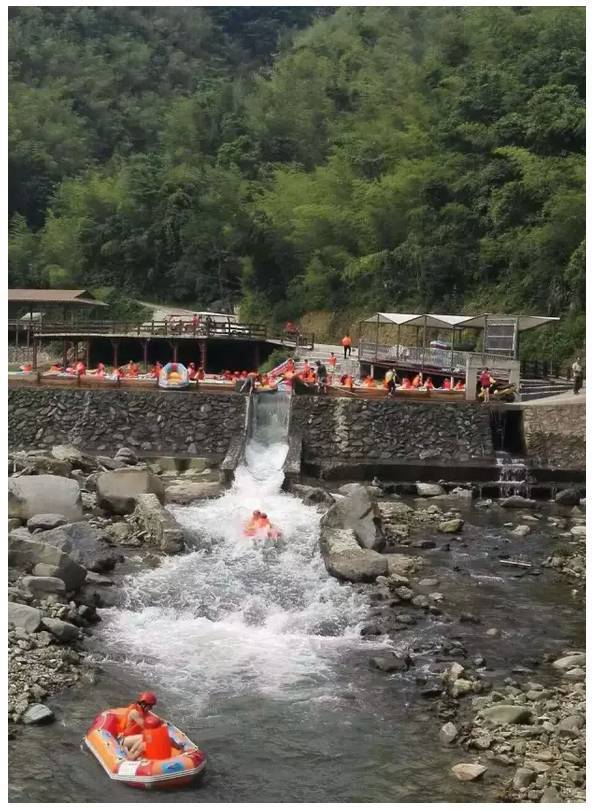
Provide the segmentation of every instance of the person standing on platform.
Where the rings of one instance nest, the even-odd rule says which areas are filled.
[[[348,331],[343,338],[341,342],[344,350],[344,359],[351,356],[352,342],[351,338]]]
[[[578,394],[582,387],[583,383],[583,369],[581,363],[581,358],[579,355],[571,367],[573,379],[573,393]]]

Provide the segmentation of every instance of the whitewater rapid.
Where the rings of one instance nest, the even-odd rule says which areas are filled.
[[[270,405],[247,448],[244,462],[237,470],[233,486],[219,498],[186,507],[172,507],[173,514],[188,533],[189,553],[165,560],[158,568],[130,578],[125,583],[125,607],[106,611],[102,634],[107,657],[131,666],[156,688],[163,684],[194,704],[222,695],[261,694],[278,698],[331,679],[332,669],[343,650],[364,645],[358,630],[369,608],[362,596],[349,586],[343,586],[328,575],[319,552],[319,512],[282,490],[282,466],[288,450],[286,441],[270,441],[284,431],[270,430]],[[254,509],[264,511],[283,534],[280,542],[260,541],[242,536],[242,527]]]

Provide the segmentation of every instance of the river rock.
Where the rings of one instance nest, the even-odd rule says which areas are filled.
[[[468,488],[460,487],[455,487],[447,493],[449,497],[453,497],[458,498],[465,499],[469,501],[473,499],[473,494],[472,489]]]
[[[75,591],[84,583],[86,575],[86,569],[69,556],[70,555],[52,545],[42,542],[37,539],[40,535],[30,535],[30,539],[18,536],[14,537],[15,533],[10,533],[8,540],[8,558],[9,566],[28,572],[32,571],[36,575],[56,576],[64,581],[68,591]],[[41,564],[51,566],[51,569],[38,569]]]
[[[531,710],[525,706],[515,705],[499,704],[482,710],[481,713],[486,722],[491,725],[531,724],[533,717]]]
[[[581,730],[585,725],[585,717],[582,715],[570,715],[559,722],[557,729],[559,736],[564,737],[578,737]]]
[[[327,570],[334,576],[340,579],[357,582],[364,581],[373,581],[379,576],[387,574],[388,568],[386,557],[370,549],[363,549],[359,546],[354,531],[347,529],[335,529],[323,526],[320,540],[320,544],[322,553]]]
[[[555,660],[552,665],[557,669],[564,670],[569,670],[576,666],[579,667],[586,665],[586,657],[585,653],[574,653]]]
[[[577,525],[570,528],[571,535],[577,538],[582,539],[586,539],[586,526],[581,525]]]
[[[372,667],[384,672],[407,671],[411,663],[411,659],[408,655],[404,656],[398,656],[393,653],[389,655],[371,658],[370,661]]]
[[[128,447],[120,447],[114,456],[115,460],[119,461],[128,466],[133,466],[137,465],[139,460],[137,455],[134,450]]]
[[[348,483],[338,487],[338,493],[345,496],[349,496],[357,492],[362,485],[358,483]],[[382,496],[383,492],[382,487],[365,485],[364,488],[370,499],[376,499]]]
[[[561,505],[568,506],[576,506],[580,504],[580,501],[583,495],[583,489],[572,487],[559,491],[555,496],[555,502]]]
[[[69,521],[62,515],[49,513],[47,514],[39,514],[34,516],[27,521],[27,526],[30,532],[41,531],[53,529],[65,524]]]
[[[114,543],[124,545],[126,545],[131,532],[131,528],[128,523],[122,521],[114,523],[106,527],[106,532]]]
[[[464,525],[464,521],[460,518],[453,518],[439,523],[438,527],[438,531],[442,533],[456,533],[460,531]]]
[[[562,797],[554,786],[550,785],[544,788],[540,803],[545,803],[554,804],[562,802]]]
[[[215,482],[177,481],[166,488],[165,493],[166,502],[180,504],[188,504],[196,500],[216,498],[225,490],[221,483]]]
[[[148,542],[156,547],[165,554],[176,554],[184,550],[184,533],[172,514],[162,506],[155,494],[139,494],[136,499],[137,503],[131,520],[146,534]]]
[[[322,519],[322,526],[331,529],[348,529],[353,532],[361,548],[377,551],[383,549],[385,542],[380,511],[376,503],[372,502],[365,487],[361,485],[357,485],[348,496],[335,503],[328,511]]]
[[[444,488],[440,484],[421,482],[416,482],[416,491],[418,496],[423,497],[430,497],[439,496],[445,494]]]
[[[536,507],[536,501],[519,495],[513,495],[508,497],[499,499],[499,504],[505,508],[531,508]]]
[[[451,770],[459,781],[472,781],[481,777],[487,769],[486,766],[476,763],[460,763],[453,766]]]
[[[25,520],[44,513],[60,514],[69,520],[80,520],[83,516],[82,502],[79,488],[76,482],[68,478],[59,476],[42,474],[34,476],[24,475],[17,478],[10,478],[8,482],[8,511],[9,517],[18,517]]]
[[[515,789],[522,789],[527,787],[535,781],[537,774],[529,768],[521,767],[516,770],[513,779],[512,784]]]
[[[387,563],[387,569],[390,576],[406,576],[414,572],[423,565],[423,558],[416,556],[415,557],[402,554],[387,554],[382,555]]]
[[[51,448],[51,454],[54,458],[67,462],[75,469],[80,469],[84,472],[90,473],[97,468],[97,460],[91,456],[84,455],[80,449],[72,445],[58,445]]]
[[[43,626],[55,637],[59,640],[65,643],[77,640],[80,636],[80,632],[79,628],[72,624],[59,619],[47,617],[43,619]]]
[[[322,488],[299,484],[291,484],[291,492],[300,497],[303,502],[308,505],[317,505],[332,506],[335,502],[335,501],[331,494]]]
[[[524,524],[520,524],[514,528],[511,534],[515,536],[523,537],[529,534],[531,530],[530,526]]]
[[[35,597],[42,598],[49,594],[64,596],[66,592],[66,587],[64,581],[59,578],[51,576],[27,576],[22,578],[22,585]]]
[[[40,611],[33,607],[8,601],[8,623],[13,625],[17,628],[21,628],[29,633],[33,633],[37,631],[41,623],[42,616]]]
[[[43,704],[38,703],[29,705],[23,714],[22,721],[25,725],[37,725],[46,724],[53,721],[55,718],[54,714],[51,709]]]
[[[458,730],[456,726],[451,722],[447,722],[441,729],[439,735],[439,739],[442,744],[448,745],[454,742],[458,734]]]
[[[118,558],[106,543],[106,537],[104,532],[84,521],[64,525],[52,530],[39,533],[35,535],[36,539],[59,549],[70,556],[73,560],[86,568],[101,573],[105,572],[114,568]]]
[[[102,473],[97,477],[97,505],[108,512],[115,514],[127,514],[134,511],[139,496],[145,494],[154,494],[162,504],[165,498],[163,484],[157,476],[147,470],[131,468],[127,467],[120,469]]]

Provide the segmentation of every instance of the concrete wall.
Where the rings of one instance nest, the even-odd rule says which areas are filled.
[[[313,462],[333,459],[351,463],[358,459],[369,461],[438,462],[455,463],[490,460],[491,464],[494,456],[488,410],[472,405],[457,405],[414,403],[402,403],[388,400],[366,401],[303,396],[294,398],[290,432],[299,433],[302,439],[304,460]]]
[[[88,451],[108,454],[124,445],[134,447],[140,454],[195,455],[217,458],[225,455],[232,440],[244,431],[246,397],[232,394],[208,395],[186,392],[52,390],[47,388],[9,389],[8,427],[9,449],[42,448],[64,443],[74,444]]]
[[[522,410],[526,451],[531,466],[564,470],[586,470],[586,403],[570,404],[524,406]]]

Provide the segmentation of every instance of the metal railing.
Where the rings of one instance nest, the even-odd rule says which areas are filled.
[[[70,322],[44,321],[33,324],[32,331],[35,336],[70,335],[82,336],[91,335],[119,335],[143,337],[148,336],[185,337],[221,337],[259,339],[267,339],[267,329],[265,325],[251,323],[245,324],[230,322],[194,322],[190,320],[175,319],[171,320],[137,322],[102,320],[82,320]]]
[[[570,380],[572,377],[571,367],[549,360],[523,360],[521,363],[521,373],[522,377],[532,379],[545,379],[550,377]],[[585,366],[584,368],[584,379],[585,377]]]

